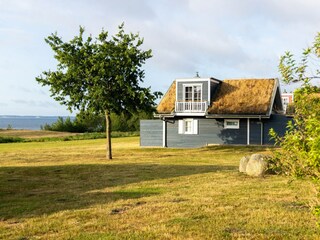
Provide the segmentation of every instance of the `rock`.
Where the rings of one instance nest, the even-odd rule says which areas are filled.
[[[250,156],[245,156],[240,159],[239,168],[239,172],[246,173],[246,170],[247,164],[249,160]]]
[[[259,154],[252,154],[248,162],[246,167],[246,171],[247,175],[251,176],[262,177],[267,169],[267,158],[269,158],[265,155]]]

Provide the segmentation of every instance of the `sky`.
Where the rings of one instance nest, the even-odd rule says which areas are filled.
[[[83,26],[88,34],[96,36],[104,29],[111,35],[115,34],[119,25],[124,22],[126,32],[138,33],[144,40],[143,48],[152,49],[153,55],[143,67],[146,73],[143,86],[151,86],[153,91],[165,92],[175,78],[192,78],[198,72],[201,77],[213,77],[221,80],[229,78],[279,78],[278,65],[280,56],[288,50],[300,57],[302,50],[311,45],[315,36],[320,30],[320,0],[156,0],[37,0],[0,0],[0,115],[68,116],[76,114],[70,112],[52,98],[48,87],[43,87],[36,82],[35,78],[48,69],[55,70],[57,62],[53,57],[53,52],[43,39],[55,32],[65,41],[70,40],[79,33],[79,26]],[[281,86],[282,90],[286,89],[291,90],[293,86]]]

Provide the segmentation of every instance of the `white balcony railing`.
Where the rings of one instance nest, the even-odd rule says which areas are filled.
[[[193,113],[198,112],[196,113],[206,112],[208,106],[207,102],[176,102],[175,107],[175,111],[179,113],[184,113],[191,112]]]

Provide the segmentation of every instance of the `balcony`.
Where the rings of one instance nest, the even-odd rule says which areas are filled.
[[[208,106],[207,102],[176,102],[175,105],[175,112],[178,113],[205,113],[207,110]]]

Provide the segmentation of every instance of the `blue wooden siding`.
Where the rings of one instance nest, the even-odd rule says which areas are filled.
[[[261,128],[263,124],[263,122],[257,119],[250,119],[250,144],[255,145],[260,145],[261,143]]]
[[[162,137],[163,129],[162,121],[160,120],[141,120],[140,123],[140,146],[162,146]]]
[[[178,119],[176,119],[167,123],[167,147],[174,147],[182,148],[193,147],[198,147],[205,146],[209,144],[231,144],[247,145],[247,119],[239,119],[240,129],[224,129],[224,119],[193,118],[198,120],[198,134],[178,134]],[[141,146],[162,146],[162,129],[163,125],[161,120],[140,120],[140,142]],[[274,128],[280,135],[284,134],[286,129],[285,126],[290,119],[282,115],[274,115],[269,119],[263,119],[263,144],[273,144],[268,135],[270,128]],[[261,121],[257,119],[250,119],[250,144],[255,145],[261,145]]]
[[[220,138],[223,140],[223,144],[247,144],[247,119],[239,119],[239,129],[226,129],[222,128],[220,133],[219,134]],[[224,119],[219,119],[219,122],[222,126],[223,128],[224,123]]]
[[[264,125],[263,138],[264,144],[274,144],[274,141],[270,139],[269,132],[269,131],[272,127],[280,136],[283,136],[285,134],[288,121],[292,121],[292,118],[284,115],[274,114],[275,115],[271,115],[270,119],[266,120],[265,119]]]
[[[210,86],[211,84],[210,89],[210,93],[211,97],[210,101],[212,104],[212,100],[213,100],[215,95],[217,92],[219,85],[219,83],[212,81],[210,81]]]

